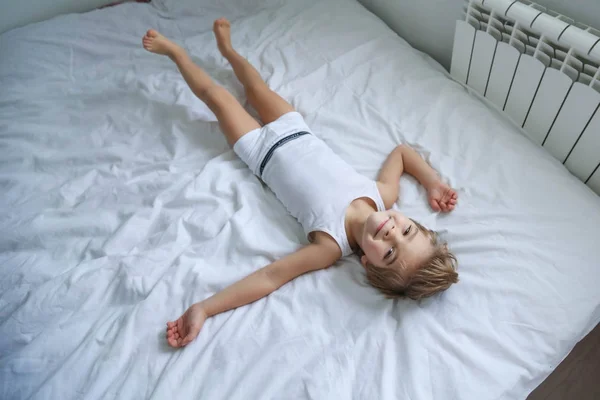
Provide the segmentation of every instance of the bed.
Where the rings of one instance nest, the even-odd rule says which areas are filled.
[[[149,4],[131,3],[78,15],[67,15],[0,34],[0,116],[1,176],[0,220],[0,399],[198,398],[209,399],[259,398],[498,399],[526,398],[600,320],[600,269],[597,249],[600,236],[600,199],[553,157],[522,134],[508,119],[470,94],[429,57],[415,50],[357,2],[342,0],[312,1],[252,0],[218,3],[207,0],[156,0]],[[209,319],[197,340],[179,352],[169,348],[164,339],[165,322],[180,315],[189,306],[306,243],[302,229],[275,198],[229,149],[211,112],[192,95],[170,60],[143,51],[140,37],[152,26],[184,46],[196,61],[246,105],[242,88],[215,46],[211,31],[212,21],[222,15],[233,21],[233,43],[259,70],[270,86],[298,108],[314,131],[362,174],[374,178],[387,153],[400,142],[412,145],[459,191],[459,207],[449,215],[437,215],[428,208],[424,192],[413,179],[403,177],[398,208],[443,235],[459,259],[460,282],[442,294],[420,302],[387,300],[367,285],[358,260],[350,256],[328,269],[300,277],[265,299]]]

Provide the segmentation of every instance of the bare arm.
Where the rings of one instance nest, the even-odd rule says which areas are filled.
[[[255,272],[203,301],[193,304],[178,320],[167,323],[167,342],[174,347],[182,347],[191,342],[198,334],[207,318],[215,315],[253,302],[266,296],[293,279],[305,273],[316,270],[326,268],[336,262],[341,256],[341,251],[333,239],[324,235],[318,235],[316,242],[305,247]]]
[[[251,303],[266,296],[297,277],[311,271],[326,268],[337,261],[341,255],[339,248],[334,242],[335,248],[327,243],[315,243],[307,246],[255,272],[200,303],[205,311],[208,317]]]
[[[388,208],[397,201],[399,189],[399,181],[402,174],[406,172],[414,177],[426,188],[440,180],[436,172],[417,152],[410,147],[405,145],[399,145],[390,153],[383,165],[378,177],[378,181],[382,195],[385,204]]]
[[[428,201],[433,210],[438,211],[448,212],[453,210],[457,203],[457,195],[455,191],[446,184],[441,181],[436,171],[414,150],[410,147],[405,145],[398,145],[390,154],[384,163],[378,177],[378,188],[380,192],[386,208],[390,208],[398,199],[400,177],[405,172],[415,177],[428,192]]]

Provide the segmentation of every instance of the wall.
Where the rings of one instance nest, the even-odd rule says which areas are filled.
[[[116,0],[0,0],[0,33],[29,23],[40,21],[62,14],[88,11],[97,7],[114,2]]]
[[[456,19],[464,19],[462,10],[465,3],[461,0],[359,0],[363,5],[382,19],[394,30],[416,48],[429,54],[448,69],[450,65]],[[600,0],[536,0],[535,2],[593,27],[600,28]]]

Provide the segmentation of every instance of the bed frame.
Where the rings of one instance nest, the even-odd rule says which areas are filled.
[[[465,20],[456,23],[451,69],[451,75],[458,81],[472,89],[494,106],[501,110],[535,142],[542,146],[563,164],[574,175],[600,195],[600,31],[548,10],[544,7],[526,0],[471,0],[466,3]]]

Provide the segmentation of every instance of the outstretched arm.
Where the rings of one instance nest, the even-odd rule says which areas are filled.
[[[341,256],[341,251],[333,239],[326,239],[309,245],[285,257],[274,262],[226,288],[207,299],[191,306],[178,320],[167,323],[167,341],[173,347],[182,347],[191,342],[199,333],[205,320],[209,317],[253,302],[262,298],[273,292],[286,283],[305,273],[316,270],[326,268],[336,262]]]
[[[434,211],[439,211],[448,212],[453,210],[457,202],[457,193],[447,185],[441,181],[436,171],[414,150],[410,147],[405,145],[398,145],[390,154],[384,163],[378,177],[378,186],[386,207],[389,208],[397,201],[399,190],[399,180],[402,174],[406,172],[416,178],[420,183],[428,192],[429,203]]]

